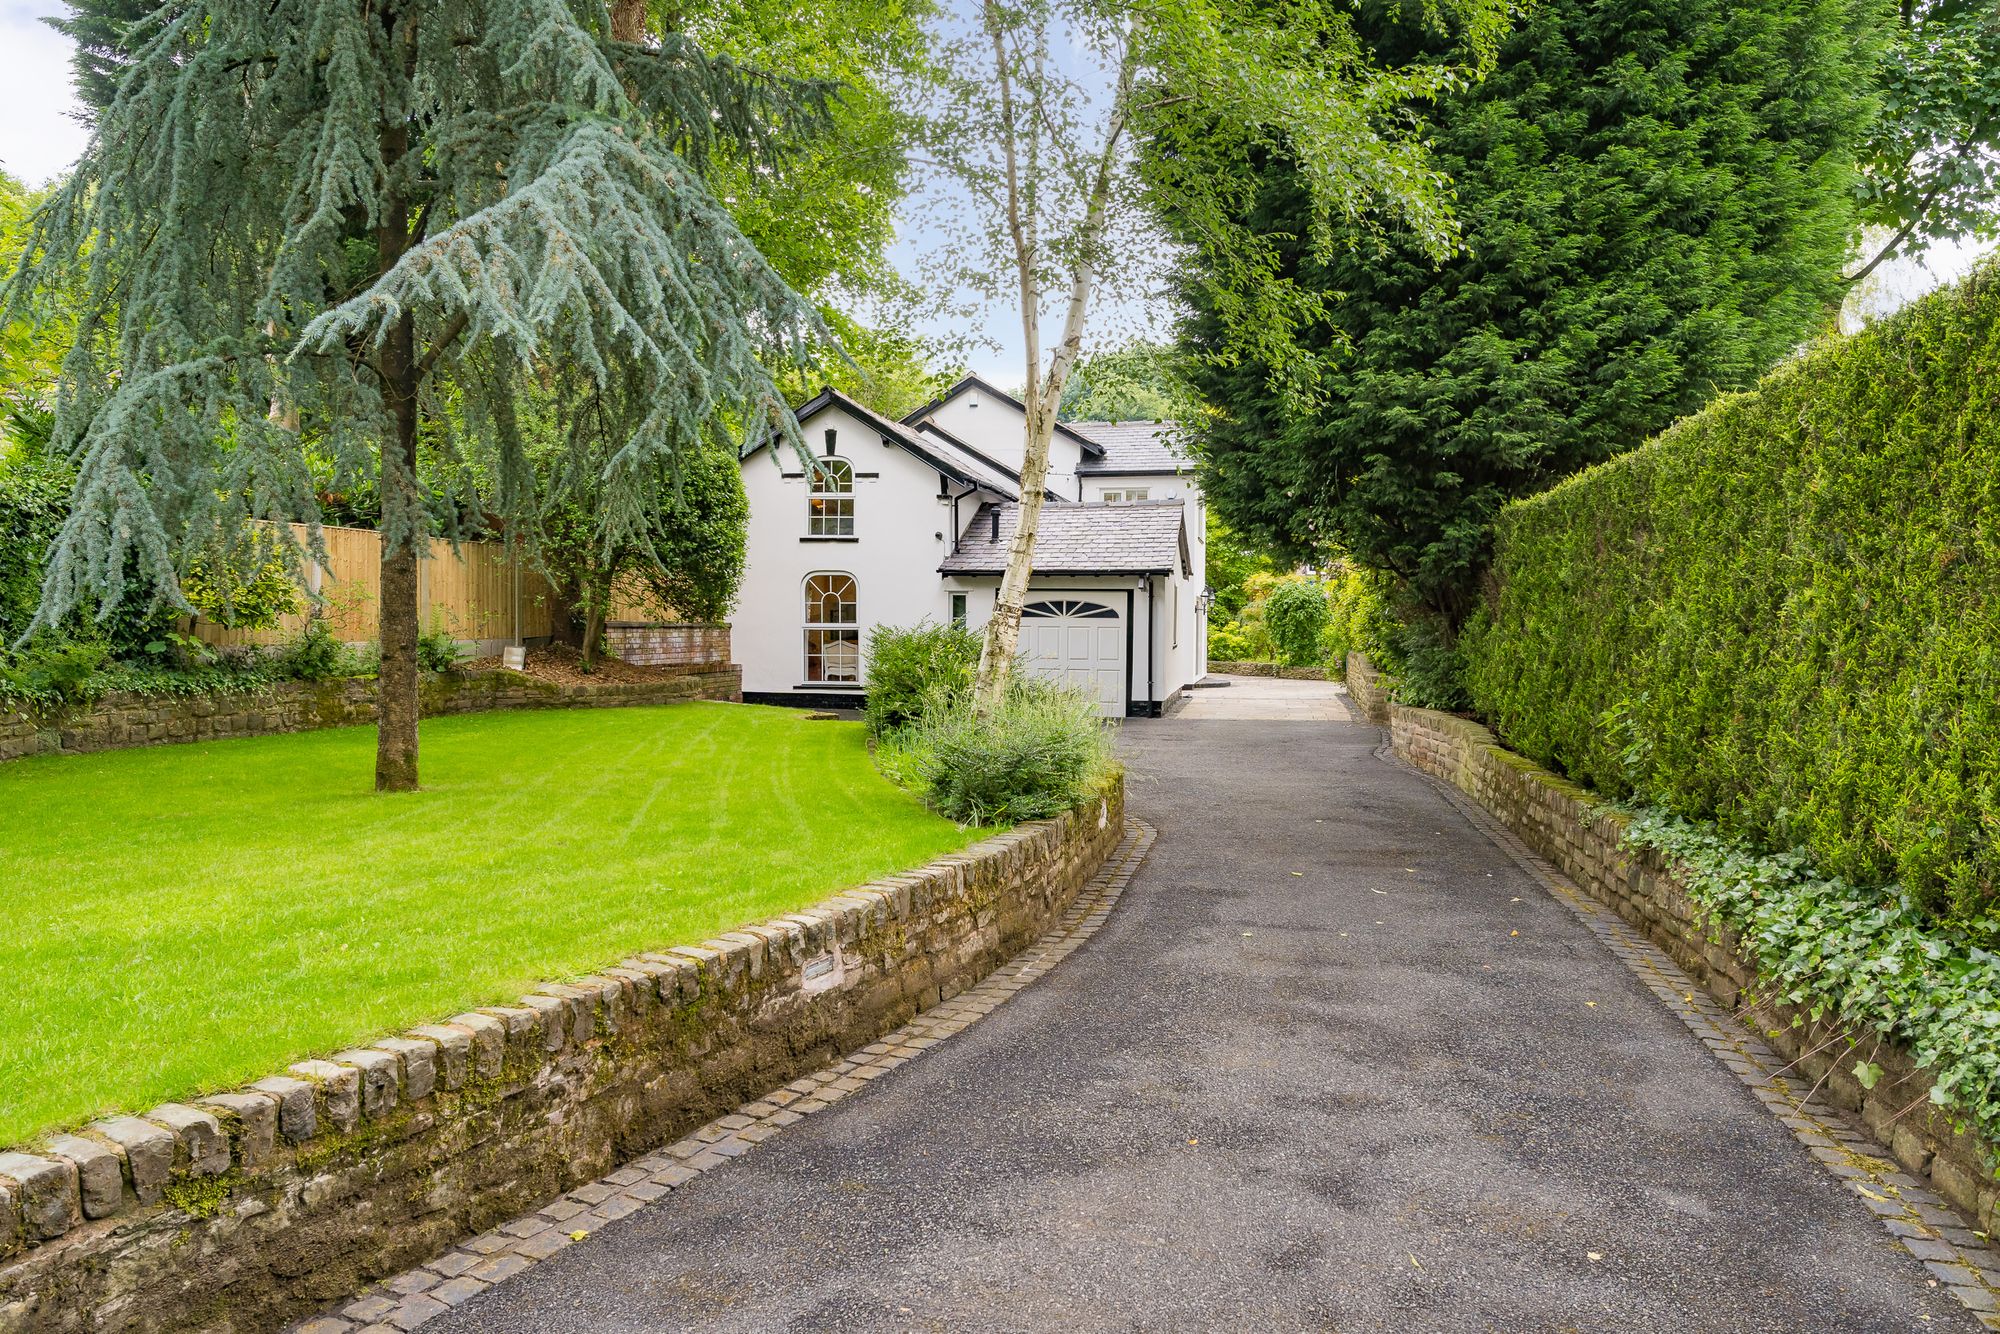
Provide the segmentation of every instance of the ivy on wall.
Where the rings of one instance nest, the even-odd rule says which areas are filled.
[[[1511,746],[1605,793],[1650,801],[1774,848],[1801,848],[1822,871],[1860,884],[1898,884],[1928,916],[1970,920],[1990,914],[2000,899],[2000,267],[1990,266],[1861,335],[1812,349],[1749,392],[1724,399],[1637,450],[1502,511],[1486,601],[1461,640],[1472,701]]]

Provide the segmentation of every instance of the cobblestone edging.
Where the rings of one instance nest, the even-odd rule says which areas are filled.
[[[1212,675],[1231,675],[1278,678],[1282,679],[1323,681],[1329,679],[1327,668],[1318,666],[1304,667],[1284,666],[1271,662],[1219,661],[1210,660],[1207,664],[1207,672]]]
[[[1138,821],[1128,821],[1122,841],[1056,924],[1034,944],[962,994],[933,1008],[849,1057],[764,1094],[669,1145],[527,1214],[465,1241],[420,1266],[373,1286],[321,1315],[293,1325],[289,1334],[386,1334],[413,1329],[618,1221],[649,1207],[667,1207],[669,1193],[707,1172],[724,1166],[793,1125],[847,1097],[863,1093],[875,1081],[979,1021],[1051,969],[1101,928],[1150,848],[1155,831]]]
[[[19,1153],[0,1153],[0,1328],[9,1331],[265,1330],[410,1267],[684,1135],[744,1102],[863,1048],[975,985],[1060,920],[1124,834],[1122,783],[1061,818],[1022,826],[935,862],[699,944],[635,957],[597,974],[293,1067],[242,1090],[102,1121]]]
[[[39,754],[74,753],[293,732],[374,722],[375,682],[369,678],[321,683],[287,682],[254,692],[163,699],[120,693],[109,695],[90,711],[63,718],[43,718],[17,711],[0,711],[0,762]],[[493,710],[654,705],[692,699],[735,700],[741,695],[741,667],[717,661],[685,667],[672,677],[654,682],[565,686],[512,672],[472,672],[426,676],[422,683],[421,714],[432,716]]]
[[[1850,1073],[1854,1047],[1839,1027],[1759,995],[1753,960],[1723,924],[1705,922],[1670,868],[1655,855],[1621,848],[1622,821],[1581,790],[1502,748],[1486,728],[1467,720],[1381,701],[1390,716],[1388,752],[1440,783],[1448,798],[1575,913],[1862,1202],[1945,1285],[1990,1327],[2000,1329],[2000,1256],[1985,1240],[1996,1226],[1996,1191],[1988,1144],[1956,1129],[1928,1103],[1929,1078],[1905,1053],[1870,1037],[1855,1041],[1885,1072],[1873,1090],[1863,1089]]]

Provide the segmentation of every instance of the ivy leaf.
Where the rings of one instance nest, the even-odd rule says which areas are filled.
[[[1872,1090],[1882,1077],[1882,1068],[1877,1064],[1865,1061],[1856,1063],[1853,1072],[1856,1079],[1865,1090]]]

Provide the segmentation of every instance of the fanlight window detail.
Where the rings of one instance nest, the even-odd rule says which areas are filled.
[[[1029,603],[1023,606],[1022,618],[1054,618],[1058,617],[1116,619],[1117,613],[1112,608],[1092,602],[1073,600],[1054,600]]]
[[[805,622],[804,626],[806,682],[859,684],[860,660],[857,587],[853,576],[842,573],[819,573],[808,577],[805,587]]]
[[[828,457],[817,461],[817,466],[809,470],[808,535],[819,537],[850,537],[854,535],[853,466],[844,459]]]

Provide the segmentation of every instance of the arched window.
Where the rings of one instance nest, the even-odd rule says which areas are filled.
[[[827,457],[816,461],[816,466],[809,470],[808,535],[816,537],[852,537],[854,533],[853,490],[853,468],[845,459]]]
[[[807,683],[860,683],[860,647],[857,592],[855,578],[845,573],[823,572],[808,576],[805,586],[805,662]]]

